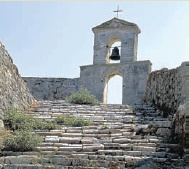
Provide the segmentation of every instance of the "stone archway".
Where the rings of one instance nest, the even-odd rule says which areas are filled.
[[[122,93],[123,93],[123,78],[122,74],[117,71],[113,71],[109,73],[104,77],[104,84],[103,99],[103,103],[106,104],[107,104],[108,100],[108,82],[109,82],[112,77],[113,79],[113,77],[118,75],[118,76],[122,77]],[[121,97],[123,97],[123,94],[122,95],[121,93]]]

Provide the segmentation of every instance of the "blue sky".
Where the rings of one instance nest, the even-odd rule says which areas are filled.
[[[5,46],[19,70],[21,76],[59,77],[75,78],[80,76],[80,70],[79,66],[92,64],[93,58],[93,48],[94,36],[91,30],[94,27],[116,16],[113,12],[119,6],[123,11],[119,18],[135,23],[140,27],[141,31],[139,38],[137,60],[149,60],[153,63],[152,68],[154,70],[165,67],[172,68],[179,66],[181,62],[189,60],[189,1],[99,1],[94,1],[90,2],[84,1],[58,1],[56,2],[0,2],[0,40]]]

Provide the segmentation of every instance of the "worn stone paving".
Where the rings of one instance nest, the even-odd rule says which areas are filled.
[[[136,109],[133,109],[126,105],[106,105],[102,104],[93,106],[89,105],[77,105],[65,103],[64,101],[40,101],[38,107],[33,108],[33,110],[27,113],[38,118],[49,120],[53,120],[57,115],[66,114],[78,117],[82,117],[93,121],[92,126],[74,127],[63,126],[61,130],[41,131],[34,131],[43,136],[44,142],[40,145],[32,152],[20,152],[16,153],[12,152],[4,152],[6,156],[0,159],[1,166],[5,169],[39,169],[44,168],[69,169],[87,168],[110,169],[121,169],[125,168],[130,169],[181,169],[185,168],[185,161],[177,153],[179,145],[169,143],[167,140],[172,137],[172,117],[164,118],[162,117],[162,113],[149,105],[135,105]]]

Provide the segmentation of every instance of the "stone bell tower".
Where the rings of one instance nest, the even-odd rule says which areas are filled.
[[[137,60],[137,53],[138,35],[140,32],[140,30],[136,24],[116,18],[111,19],[111,20],[104,23],[92,29],[95,35],[94,42],[94,60],[93,64],[104,64],[109,63],[109,58],[110,54],[109,51],[109,47],[115,42],[120,41],[121,43],[121,59],[120,63],[135,61]]]
[[[123,78],[122,89],[122,104],[129,104],[140,103],[145,92],[148,75],[151,71],[151,61],[137,61],[138,34],[141,32],[139,28],[136,24],[123,20],[116,18],[114,18],[97,26],[92,29],[94,36],[94,46],[93,65],[82,66],[80,67],[81,73],[80,71],[79,87],[85,88],[90,92],[95,95],[98,100],[104,102],[102,103],[107,103],[107,88],[109,79],[117,74]],[[110,63],[110,47],[116,42],[121,42],[120,51],[120,63]],[[112,90],[117,90],[116,88]]]

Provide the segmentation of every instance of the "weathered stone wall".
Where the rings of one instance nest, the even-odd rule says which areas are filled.
[[[176,112],[180,104],[184,104],[188,98],[189,96],[189,62],[183,62],[180,66],[175,69],[171,69],[169,70],[166,68],[156,71],[151,72],[148,79],[147,84],[146,95],[145,93],[144,102],[146,102],[152,104],[163,110],[172,112]]]
[[[178,142],[181,147],[181,151],[182,155],[184,153],[184,149],[189,149],[189,101],[187,101],[183,104],[180,104],[176,113],[173,120],[174,132],[176,141]],[[189,155],[188,158],[189,160]]]
[[[81,66],[80,78],[68,79],[70,78],[51,78],[29,77],[22,77],[27,84],[32,95],[38,100],[63,100],[67,96],[77,91],[81,88],[87,89],[91,94],[95,95],[98,100],[105,103],[106,92],[105,91],[106,85],[111,77],[115,75],[119,75],[123,77],[123,93],[122,104],[129,104],[140,103],[145,92],[146,88],[146,84],[148,77],[149,72],[150,74],[151,68],[151,61],[139,61],[137,62],[127,63],[111,64]]]
[[[30,77],[23,77],[24,80],[27,84],[33,96],[38,100],[61,100],[65,99],[66,96],[71,94],[72,93],[77,91],[78,90],[77,85],[78,87],[78,78],[71,79],[67,78],[48,78]]]
[[[167,118],[168,114],[172,114],[173,116],[173,127],[174,141],[179,143],[180,147],[180,149],[178,150],[181,155],[185,155],[184,152],[185,149],[189,149],[189,138],[188,140],[189,134],[189,129],[188,131],[189,125],[189,62],[183,62],[180,66],[175,69],[173,69],[169,70],[165,68],[161,70],[155,71],[150,74],[147,82],[147,86],[146,93],[143,101],[148,103],[153,104],[163,111],[163,115]],[[188,154],[186,158],[189,158]]]
[[[132,105],[136,103],[141,103],[143,97],[146,89],[146,84],[148,77],[148,76],[151,71],[151,63],[148,59],[148,61],[140,61],[125,63],[105,64],[99,65],[95,65],[81,66],[80,69],[80,77],[79,86],[86,89],[96,96],[97,99],[102,102],[106,103],[105,100],[106,95],[107,91],[106,89],[109,79],[115,75],[119,75],[123,77],[122,88],[122,104],[125,104]]]
[[[22,109],[24,109],[31,105],[34,100],[33,96],[30,93],[25,82],[23,80],[19,74],[17,67],[14,65],[12,60],[9,54],[2,43],[0,41],[0,127],[3,127],[3,123],[2,122],[3,116],[7,108],[12,107],[16,107]]]

